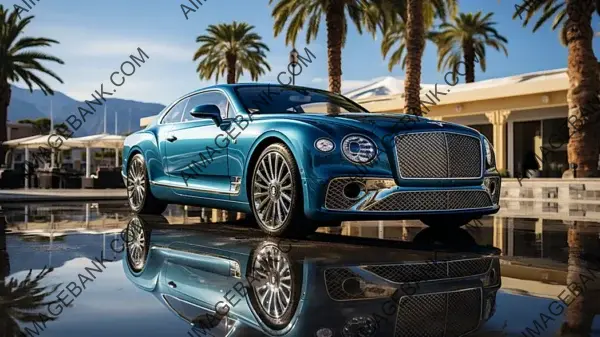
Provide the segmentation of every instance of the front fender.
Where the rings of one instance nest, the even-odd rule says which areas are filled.
[[[166,174],[166,169],[163,164],[163,157],[161,149],[161,144],[159,144],[157,135],[152,127],[135,133],[129,136],[125,140],[123,154],[123,158],[122,173],[126,175],[128,162],[129,158],[134,151],[142,154],[146,163],[150,180],[155,180],[162,177]]]

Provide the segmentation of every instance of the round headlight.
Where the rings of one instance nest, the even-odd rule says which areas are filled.
[[[484,137],[484,143],[486,154],[486,160],[487,164],[489,167],[493,167],[495,164],[493,148],[492,146],[487,139],[487,138]]]
[[[374,159],[377,153],[377,149],[375,143],[368,138],[364,136],[356,135],[348,135],[342,142],[342,151],[345,157],[349,160],[356,163],[365,164],[369,162]]]
[[[335,147],[335,144],[330,139],[324,138],[319,138],[315,143],[315,148],[323,152],[328,152],[332,151]]]

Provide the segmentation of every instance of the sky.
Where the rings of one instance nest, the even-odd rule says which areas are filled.
[[[29,10],[20,0],[0,0],[0,4],[10,7],[17,3],[36,17],[26,30],[26,35],[56,39],[61,43],[43,50],[66,61],[64,65],[48,64],[63,80],[64,85],[49,78],[48,83],[55,89],[79,100],[91,99],[91,94],[96,90],[100,91],[100,85],[108,86],[110,75],[141,48],[148,56],[148,60],[140,65],[112,97],[167,104],[190,91],[214,84],[214,80],[202,82],[196,72],[197,63],[191,59],[199,45],[195,41],[197,36],[204,34],[208,25],[236,21],[250,23],[269,47],[267,58],[272,70],[259,81],[276,83],[278,74],[287,69],[290,47],[285,45],[285,34],[274,38],[272,8],[268,0],[203,0],[201,7],[185,16],[181,8],[183,3],[193,8],[187,0],[79,0],[26,0],[37,4]],[[497,30],[508,39],[508,57],[492,49],[487,50],[487,72],[476,69],[476,80],[503,77],[524,73],[567,67],[567,49],[560,44],[557,31],[552,31],[549,23],[534,34],[530,26],[523,28],[521,20],[511,18],[518,0],[460,0],[460,12],[493,12]],[[390,73],[380,51],[381,36],[374,38],[369,34],[360,35],[351,24],[348,31],[347,41],[342,53],[343,91],[367,84],[377,78],[392,76],[402,79],[405,74],[399,66]],[[317,39],[306,46],[304,33],[300,34],[296,46],[301,51],[307,46],[316,57],[296,78],[296,84],[322,88],[327,88],[327,63],[325,22],[323,18]],[[437,49],[428,42],[422,62],[422,83],[442,83],[445,71],[437,71]],[[600,50],[600,36],[594,40],[595,54]],[[594,17],[593,28],[600,31],[599,19]],[[240,82],[251,81],[243,77]]]

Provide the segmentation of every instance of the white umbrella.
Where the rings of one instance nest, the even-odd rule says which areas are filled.
[[[42,135],[31,137],[27,137],[32,139],[29,139],[20,143],[15,147],[22,148],[37,149],[41,147],[44,148],[59,150],[67,149],[71,148],[67,144],[67,139],[59,134],[52,134],[50,135]]]
[[[10,147],[19,147],[19,145],[27,141],[35,139],[44,136],[39,135],[36,135],[32,136],[21,138],[11,140],[3,142],[2,144],[5,146]]]
[[[115,135],[103,133],[103,134],[92,135],[83,137],[73,138],[66,141],[66,145],[73,147],[79,147],[86,148],[86,177],[90,177],[90,169],[91,157],[90,148],[115,148],[115,158],[116,166],[119,166],[118,159],[118,149],[122,148],[124,143],[125,137],[120,135]]]

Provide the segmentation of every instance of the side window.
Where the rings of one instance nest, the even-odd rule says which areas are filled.
[[[200,93],[191,97],[188,105],[186,109],[183,121],[189,121],[195,119],[195,117],[191,116],[190,111],[195,107],[200,105],[209,104],[213,104],[218,106],[221,112],[221,118],[226,119],[228,101],[225,95],[220,92],[216,91],[209,91],[211,92]]]
[[[171,123],[175,123],[180,122],[187,105],[190,99],[186,98],[181,101],[174,106],[167,114],[163,119],[162,123],[164,124]]]

